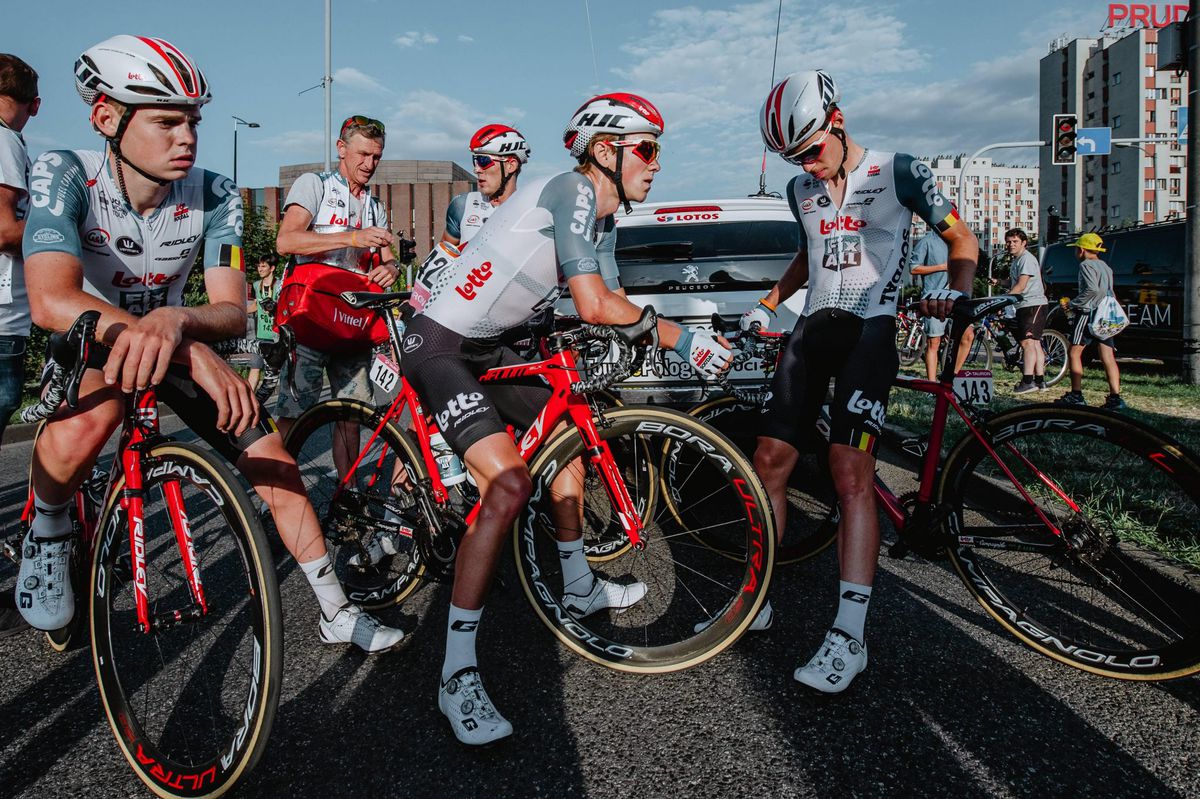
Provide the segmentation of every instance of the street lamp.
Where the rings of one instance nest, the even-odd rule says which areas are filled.
[[[259,128],[260,124],[256,122],[249,122],[235,115],[231,117],[234,121],[233,158],[233,172],[232,177],[234,184],[237,184],[237,139],[239,126],[246,126],[250,128]]]

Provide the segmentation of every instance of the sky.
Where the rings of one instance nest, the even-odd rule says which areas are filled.
[[[659,0],[520,0],[508,3],[394,0],[333,0],[333,126],[355,112],[384,120],[388,133],[385,159],[452,159],[467,168],[469,136],[484,123],[501,122],[521,129],[533,148],[526,175],[552,175],[574,166],[560,139],[572,112],[593,93],[632,90],[656,103],[666,119],[661,171],[651,197],[660,201],[742,196],[757,191],[762,155],[757,112],[770,87],[778,0],[685,3]],[[880,3],[783,0],[776,77],[801,69],[825,68],[840,85],[849,134],[868,147],[927,155],[972,151],[993,142],[1037,139],[1038,62],[1056,37],[1096,36],[1107,20],[1108,3],[1073,0],[1036,0]],[[243,186],[277,185],[279,166],[323,159],[323,91],[299,92],[320,83],[324,69],[324,0],[261,0],[135,3],[104,1],[44,0],[36,3],[6,2],[0,50],[21,56],[39,72],[43,109],[25,130],[32,157],[49,148],[101,148],[73,82],[73,61],[89,46],[119,32],[166,37],[200,64],[214,92],[201,125],[198,166],[232,174],[234,114],[262,126],[238,133],[238,183]],[[796,169],[772,154],[767,161],[767,188],[780,192]],[[1036,152],[1006,151],[1010,162],[1035,163]]]

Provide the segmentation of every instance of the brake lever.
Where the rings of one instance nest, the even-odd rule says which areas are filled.
[[[95,335],[100,315],[100,311],[90,310],[80,315],[68,333],[68,342],[76,342],[76,357],[66,387],[66,402],[71,409],[78,409],[79,393],[83,373],[88,367],[88,362],[91,346],[95,341]]]

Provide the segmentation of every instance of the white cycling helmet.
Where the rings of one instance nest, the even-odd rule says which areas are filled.
[[[834,79],[823,70],[809,70],[790,74],[772,88],[760,112],[760,130],[767,149],[782,155],[788,153],[826,124],[829,115],[840,99],[840,94]]]
[[[212,99],[206,78],[194,61],[172,44],[162,39],[121,34],[93,46],[82,53],[75,63],[76,88],[84,102],[90,106],[102,95],[128,105],[173,105],[202,106]]]
[[[619,135],[642,133],[662,134],[665,127],[663,119],[656,107],[640,96],[627,93],[612,93],[594,97],[583,104],[574,114],[563,135],[564,144],[574,157],[581,158],[587,151],[588,145],[595,135],[604,133]]]
[[[474,155],[487,155],[499,158],[508,157],[516,157],[521,164],[526,163],[531,155],[531,151],[526,140],[520,132],[511,127],[499,124],[489,124],[479,129],[472,137],[470,143],[470,152]]]

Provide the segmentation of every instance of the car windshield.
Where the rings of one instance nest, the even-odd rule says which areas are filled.
[[[623,287],[632,292],[652,289],[683,290],[693,285],[725,290],[770,288],[779,278],[797,251],[799,229],[794,221],[771,220],[680,225],[617,226],[616,254]]]

